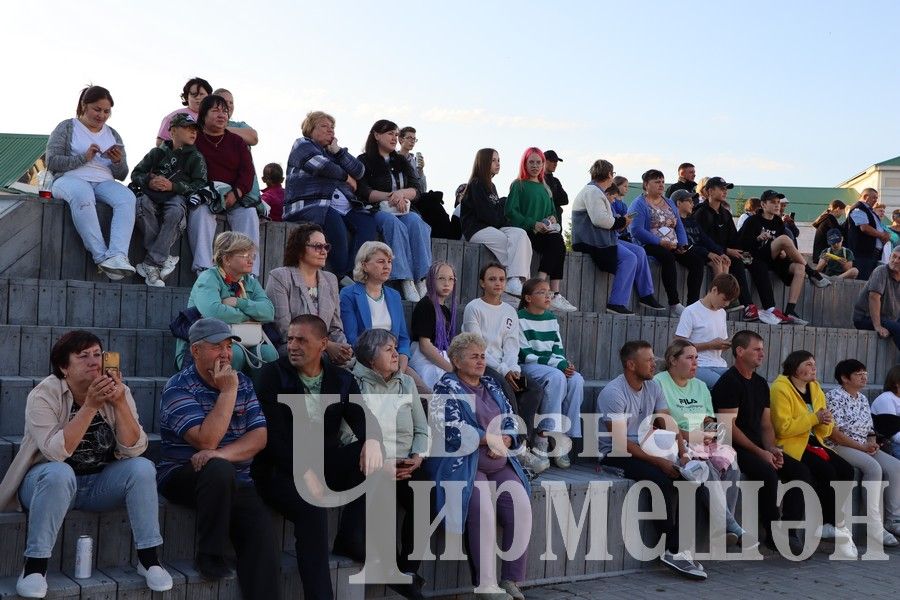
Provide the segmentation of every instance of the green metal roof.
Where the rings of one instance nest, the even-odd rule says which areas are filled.
[[[877,163],[875,166],[900,166],[900,156]]]
[[[833,199],[839,199],[843,201],[849,206],[858,200],[858,192],[849,188],[770,186],[744,185],[736,184],[734,188],[728,192],[727,199],[732,208],[733,215],[740,215],[743,210],[744,201],[752,197],[758,197],[767,189],[772,189],[785,195],[786,199],[790,202],[788,212],[797,212],[796,219],[801,222],[810,222],[816,219]],[[629,192],[626,198],[626,203],[630,204],[631,200],[641,193],[641,184],[629,182]],[[900,156],[897,161],[900,166]]]
[[[35,162],[45,151],[49,135],[0,133],[0,187],[5,187],[17,181]]]

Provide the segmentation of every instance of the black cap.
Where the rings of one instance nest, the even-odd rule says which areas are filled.
[[[760,197],[760,203],[776,199],[780,200],[785,198],[785,195],[770,189],[763,191]]]
[[[563,162],[563,161],[554,150],[549,150],[544,153],[545,161],[559,162]]]
[[[708,179],[705,185],[706,188],[716,187],[720,188],[733,189],[735,184],[726,182],[722,177],[715,176]]]
[[[696,201],[699,197],[699,193],[694,192],[694,193],[684,189],[679,189],[672,193],[669,199],[673,202],[677,203],[689,199]]]

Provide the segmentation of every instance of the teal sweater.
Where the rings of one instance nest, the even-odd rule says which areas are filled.
[[[505,207],[506,214],[511,224],[529,232],[533,231],[536,223],[550,216],[555,216],[555,207],[549,192],[544,183],[522,180],[517,180],[512,183]]]
[[[235,295],[226,283],[218,268],[210,268],[199,274],[192,288],[187,304],[188,308],[196,306],[203,318],[215,318],[230,324],[234,324],[250,321],[265,323],[274,321],[274,307],[257,279],[248,275],[243,276],[243,282],[246,293],[246,297],[237,299],[237,305],[233,307],[224,304],[222,300]],[[176,345],[176,356],[182,356],[188,345],[185,340],[178,339]]]
[[[540,315],[533,314],[522,308],[518,313],[520,331],[519,336],[520,347],[519,360],[520,364],[535,363],[555,367],[563,371],[569,367],[562,344],[558,321],[552,312],[546,311]]]

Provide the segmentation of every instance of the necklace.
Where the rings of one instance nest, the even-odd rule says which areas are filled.
[[[372,300],[376,302],[380,302],[383,299],[384,295],[384,291],[383,286],[380,293],[377,297],[373,297],[370,293],[369,295],[368,289],[366,289],[366,295]]]
[[[213,145],[214,148],[218,148],[218,147],[225,138],[225,134],[223,132],[221,135],[220,139],[216,142],[213,141],[207,133],[204,130],[203,135],[209,143]]]

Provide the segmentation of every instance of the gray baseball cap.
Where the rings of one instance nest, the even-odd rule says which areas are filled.
[[[229,338],[240,343],[241,338],[232,334],[230,326],[222,321],[214,318],[201,318],[192,325],[189,330],[189,342],[192,344],[203,341],[208,342],[213,344],[217,344]]]

